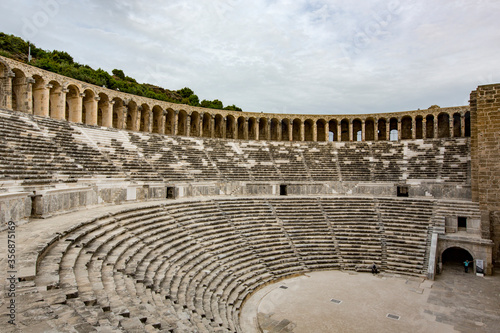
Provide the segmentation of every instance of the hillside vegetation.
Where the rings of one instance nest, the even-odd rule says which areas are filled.
[[[0,32],[0,55],[14,59],[23,62],[28,63],[28,54],[29,46],[31,45],[31,57],[30,65],[92,84],[136,95],[169,102],[187,104],[193,106],[198,106],[215,109],[224,109],[229,110],[240,111],[242,109],[233,105],[224,107],[222,102],[217,99],[212,101],[206,100],[199,101],[198,97],[191,89],[186,87],[175,91],[170,90],[150,84],[144,83],[138,83],[135,79],[125,75],[124,71],[119,69],[114,69],[111,74],[100,68],[96,70],[87,65],[83,65],[75,62],[72,56],[66,52],[57,50],[49,51],[41,49],[31,44],[18,37]]]

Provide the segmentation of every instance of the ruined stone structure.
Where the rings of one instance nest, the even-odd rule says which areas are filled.
[[[164,102],[128,94],[92,85],[26,65],[0,56],[0,73],[2,73],[2,98],[0,108],[11,109],[46,117],[91,125],[153,133],[197,137],[276,141],[330,141],[389,141],[391,131],[394,131],[396,140],[457,137],[470,137],[470,113],[468,107],[441,108],[437,107],[409,112],[365,115],[342,115],[328,116],[267,114],[208,109]]]
[[[157,101],[91,85],[0,57],[0,225],[4,231],[9,220],[18,223],[21,235],[32,240],[19,255],[23,268],[19,278],[26,309],[46,319],[63,332],[67,324],[89,331],[93,327],[134,331],[168,331],[239,332],[239,312],[248,296],[264,284],[313,270],[336,269],[366,271],[375,262],[383,272],[431,278],[440,271],[445,252],[461,248],[474,260],[482,260],[485,274],[491,274],[494,260],[498,260],[500,240],[500,163],[497,158],[500,151],[500,85],[479,86],[471,95],[471,106],[440,108],[394,113],[357,115],[284,115],[213,110]],[[46,225],[32,221],[48,217]]]

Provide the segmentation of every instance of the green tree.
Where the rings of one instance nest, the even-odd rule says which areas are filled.
[[[188,99],[188,103],[186,103],[192,106],[199,106],[200,104],[198,96],[194,94],[193,94],[191,95],[190,95]]]
[[[178,92],[182,97],[183,98],[188,98],[192,95],[194,94],[193,90],[187,87],[186,87],[179,90],[177,90],[177,94]]]
[[[125,75],[123,71],[124,70],[114,69],[112,71],[113,75],[114,75],[120,79],[123,80],[125,80]]]

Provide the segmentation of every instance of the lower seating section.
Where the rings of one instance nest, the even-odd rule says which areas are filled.
[[[442,208],[433,200],[410,200],[406,198],[322,197],[283,198],[277,197],[246,197],[199,201],[173,201],[147,205],[140,208],[128,209],[83,223],[55,236],[38,259],[38,268],[34,284],[44,301],[40,303],[40,307],[63,308],[73,324],[88,331],[93,327],[110,331],[118,328],[130,332],[239,332],[239,314],[246,297],[263,285],[269,282],[318,269],[339,269],[367,271],[374,262],[382,271],[421,276],[427,271],[424,262],[433,221],[433,212]],[[55,325],[62,329],[65,323],[63,318],[53,317]]]
[[[251,181],[304,182],[342,181],[357,182],[403,182],[409,180],[421,180],[462,185],[468,185],[470,172],[470,140],[466,138],[365,142],[288,142],[229,140],[172,136],[103,128],[50,119],[17,112],[0,110],[0,179],[27,183],[48,184],[60,182],[74,182],[84,178],[102,177],[111,178],[124,178],[132,181],[155,182],[204,182]]]

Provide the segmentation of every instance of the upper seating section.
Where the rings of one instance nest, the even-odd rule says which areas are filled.
[[[173,182],[178,181],[246,181],[311,182],[320,181],[387,182],[400,182],[408,180],[425,180],[466,185],[470,179],[470,143],[468,138],[430,139],[394,142],[390,141],[368,142],[288,142],[227,140],[170,136],[105,128],[72,123],[16,112],[0,110],[0,152],[2,168],[1,179],[32,183],[72,182],[84,178],[106,177],[148,182],[161,181]]]

